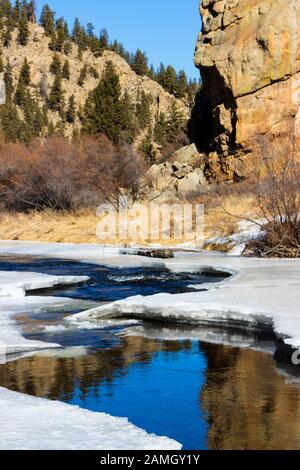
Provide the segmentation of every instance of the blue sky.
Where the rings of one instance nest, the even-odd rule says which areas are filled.
[[[58,16],[64,16],[70,25],[73,25],[74,17],[78,17],[82,24],[93,23],[95,27],[95,32],[103,28],[108,30],[111,38],[121,41],[128,50],[135,51],[138,47],[146,52],[150,62],[157,66],[161,61],[166,64],[170,63],[177,69],[184,69],[190,77],[198,78],[199,74],[193,63],[193,54],[197,35],[201,28],[199,9],[200,0],[63,0],[36,0],[39,13],[43,4],[48,3]]]

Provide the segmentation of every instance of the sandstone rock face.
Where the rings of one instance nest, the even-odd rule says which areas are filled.
[[[215,151],[224,158],[233,154],[244,155],[254,150],[254,142],[258,135],[267,135],[272,139],[283,136],[295,129],[296,136],[300,136],[300,0],[202,0],[200,9],[203,22],[202,32],[199,36],[195,54],[195,64],[200,69],[203,81],[203,87],[199,110],[199,141],[211,152]]]

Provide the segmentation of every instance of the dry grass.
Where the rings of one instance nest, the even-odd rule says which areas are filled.
[[[54,211],[49,209],[42,211],[35,211],[28,213],[0,213],[0,239],[7,240],[39,241],[44,242],[73,243],[102,243],[98,238],[96,234],[97,223],[101,220],[97,217],[94,209],[83,209],[71,211]],[[229,236],[237,231],[238,219],[234,216],[228,214],[238,214],[249,213],[253,208],[253,200],[249,197],[242,198],[233,194],[226,198],[226,212],[215,198],[213,203],[210,201],[203,201],[205,206],[205,240],[220,236]],[[175,245],[179,242],[175,240],[147,240],[140,240],[138,244],[146,246],[152,243],[159,243],[166,246]],[[211,245],[206,248],[226,251],[226,247]],[[113,240],[106,240],[105,243],[114,245],[119,243]],[[130,244],[134,240],[127,240],[122,244]]]
[[[35,241],[69,243],[95,243],[99,242],[96,235],[97,218],[94,210],[84,209],[70,212],[57,212],[50,210],[46,210],[41,212],[21,213],[19,214],[5,213],[0,214],[0,236],[2,240],[12,240]]]

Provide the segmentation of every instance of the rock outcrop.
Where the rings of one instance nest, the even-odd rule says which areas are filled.
[[[300,14],[300,0],[202,0],[200,9],[203,23],[202,32],[199,36],[195,54],[195,64],[200,69],[203,81],[203,89],[199,100],[198,119],[197,123],[199,144],[208,152],[217,152],[224,175],[229,170],[229,177],[242,173],[242,169],[236,169],[233,156],[243,157],[252,153],[255,146],[255,141],[259,135],[266,135],[271,139],[283,137],[294,129],[298,138],[300,134],[300,30],[299,26]],[[216,160],[216,154],[212,153],[207,161]]]
[[[182,148],[176,152],[173,157],[173,162],[168,161],[164,163],[152,165],[146,174],[144,180],[144,195],[145,199],[159,203],[183,200],[198,195],[207,189],[207,181],[204,174],[205,164],[205,155],[199,153],[194,143],[193,144]]]

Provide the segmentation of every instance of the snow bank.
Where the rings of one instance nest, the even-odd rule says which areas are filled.
[[[26,297],[26,291],[48,288],[60,285],[67,285],[79,283],[88,280],[88,277],[70,276],[55,276],[36,273],[18,272],[8,272],[0,271],[0,342],[2,351],[8,355],[17,353],[26,352],[42,349],[56,348],[61,346],[51,343],[46,343],[39,341],[32,341],[24,338],[18,328],[13,318],[16,314],[28,311],[35,312],[45,307],[54,305],[61,306],[71,305],[75,302],[71,299],[64,299],[52,297],[38,297],[34,296]]]
[[[46,400],[17,393],[0,388],[0,420],[2,428],[0,443],[0,450],[151,450],[179,450],[182,446],[174,440],[149,434],[131,424],[124,418],[117,418],[101,413],[96,413],[65,404]]]
[[[58,276],[26,272],[14,272],[0,271],[0,297],[23,297],[26,295],[26,291],[30,291],[49,288],[64,285],[72,285],[88,281],[89,278],[85,276]]]

